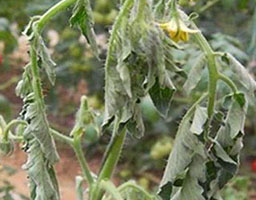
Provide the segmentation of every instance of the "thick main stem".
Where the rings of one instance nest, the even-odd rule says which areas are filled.
[[[102,196],[103,196],[103,192],[99,187],[100,182],[103,180],[109,180],[111,177],[116,167],[118,160],[119,160],[122,149],[126,134],[126,128],[122,128],[124,129],[118,134],[114,136],[109,145],[109,147],[108,152],[106,156],[107,156],[104,162],[98,177],[98,181],[97,179],[98,184],[93,189],[91,200],[101,200]]]
[[[197,42],[205,53],[207,57],[208,61],[208,67],[209,79],[208,90],[209,94],[208,105],[208,115],[210,119],[214,113],[215,102],[216,94],[217,82],[219,78],[219,74],[216,63],[215,56],[214,52],[205,38],[201,32],[194,34],[195,38]]]

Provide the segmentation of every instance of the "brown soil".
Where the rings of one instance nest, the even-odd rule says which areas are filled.
[[[76,200],[75,191],[75,178],[77,175],[81,175],[80,167],[76,159],[74,154],[71,150],[67,149],[62,149],[60,152],[60,162],[56,166],[56,170],[60,186],[61,200]],[[15,188],[15,192],[22,194],[29,197],[28,185],[28,181],[26,171],[20,168],[26,162],[26,156],[24,152],[16,148],[16,150],[10,157],[6,157],[1,159],[1,166],[8,166],[12,168],[17,172],[10,176],[7,172],[0,172],[0,180],[6,180],[10,182]],[[96,173],[100,164],[100,158],[95,158],[91,159],[89,164],[93,172]]]

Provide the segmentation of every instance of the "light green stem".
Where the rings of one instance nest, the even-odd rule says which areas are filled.
[[[132,188],[137,191],[143,193],[146,197],[148,199],[154,199],[154,196],[149,193],[143,188],[138,185],[137,184],[130,181],[128,182],[127,182],[123,184],[119,187],[118,186],[118,191],[122,193],[122,191],[123,191],[128,187]]]
[[[73,139],[69,137],[64,135],[65,134],[60,133],[57,131],[53,129],[50,129],[50,131],[53,137],[54,137],[58,140],[68,144],[72,146],[74,141]]]
[[[91,172],[84,155],[83,152],[81,142],[81,137],[78,136],[74,138],[73,144],[72,146],[75,152],[81,167],[82,172],[84,177],[87,181],[90,188],[94,182],[94,180],[92,176]]]
[[[61,1],[49,9],[46,13],[41,16],[37,24],[37,28],[38,32],[41,32],[45,26],[50,20],[50,19],[56,15],[60,12],[64,10],[77,1],[78,0],[63,0]]]
[[[97,181],[97,182],[99,185],[102,180],[109,180],[111,177],[117,164],[118,160],[119,160],[122,149],[126,134],[126,128],[122,128],[124,129],[118,134],[114,136],[109,145],[109,149],[107,155],[105,156],[107,156],[100,171]],[[101,200],[102,196],[103,196],[103,192],[99,187],[97,184],[93,190],[91,200]]]
[[[206,5],[199,9],[198,13],[202,13],[209,9],[221,0],[214,0],[212,1],[208,1]]]
[[[23,120],[12,120],[11,122],[7,124],[4,130],[3,136],[3,140],[7,141],[10,133],[10,130],[13,126],[21,124],[26,125],[28,124]],[[13,137],[15,136],[11,134],[11,135],[13,138],[14,139],[23,139],[19,137],[15,138],[17,137]]]
[[[218,78],[227,84],[232,90],[234,94],[238,93],[238,90],[236,86],[232,80],[228,77],[223,74],[219,74]]]
[[[198,43],[201,48],[203,52],[205,52],[208,62],[209,83],[208,86],[209,97],[208,102],[208,117],[211,118],[214,112],[215,106],[216,91],[218,78],[219,78],[219,73],[217,67],[215,58],[215,54],[214,52],[205,38],[201,32],[194,34],[196,42]]]

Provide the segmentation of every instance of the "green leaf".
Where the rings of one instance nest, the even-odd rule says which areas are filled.
[[[160,113],[161,114],[165,117],[167,116],[170,108],[171,102],[173,95],[176,90],[175,87],[172,82],[167,76],[165,82],[165,86],[160,86],[160,85],[157,79],[155,83],[153,86],[149,91],[150,96],[155,106]]]
[[[55,173],[53,167],[47,160],[44,155],[46,155],[41,151],[41,146],[37,139],[32,137],[29,134],[24,136],[25,138],[28,157],[27,163],[22,168],[28,171],[29,181],[29,185],[31,192],[31,200],[59,200],[60,198],[59,196],[58,185]]]
[[[205,66],[205,57],[204,55],[200,55],[196,60],[194,64],[191,68],[190,73],[189,71],[188,77],[183,87],[186,93],[188,94],[192,93],[191,92],[197,85],[201,79],[202,76],[201,75],[203,70]]]
[[[229,53],[225,56],[229,59],[230,63],[231,70],[233,71],[234,75],[238,77],[238,81],[245,87],[247,91],[246,90],[246,95],[249,96],[254,97],[254,93],[256,89],[256,83],[254,79],[253,78],[242,64],[234,57],[230,54]]]
[[[55,84],[56,76],[55,71],[56,63],[52,60],[48,49],[44,43],[44,42],[41,36],[38,36],[38,43],[36,49],[37,47],[37,53],[40,57],[42,64],[42,68],[44,69],[51,84],[53,85]]]
[[[166,198],[166,194],[163,200],[183,200],[185,199],[204,200],[203,193],[203,188],[197,183],[204,180],[204,167],[203,163],[205,162],[206,156],[204,152],[204,146],[195,135],[190,131],[191,123],[190,121],[196,109],[196,107],[202,99],[201,99],[194,104],[184,117],[180,123],[171,154],[170,154],[167,165],[165,170],[164,175],[160,184],[159,194],[165,194],[172,192],[169,198]],[[178,180],[182,182],[176,187],[174,183]]]
[[[33,135],[37,140],[40,144],[41,151],[45,154],[45,158],[50,162],[48,163],[52,164],[56,163],[59,159],[59,158],[54,141],[50,133],[49,125],[44,112],[38,102],[31,102],[33,103],[28,103],[22,113],[24,112],[24,118],[28,123],[29,124],[26,128],[24,132],[24,135]],[[30,101],[34,101],[33,96]]]
[[[190,131],[195,134],[199,135],[203,132],[205,123],[207,120],[208,119],[207,108],[203,107],[197,106],[194,116],[192,125],[191,126]]]
[[[92,11],[89,0],[77,0],[77,2],[73,10],[73,14],[70,20],[70,22],[72,26],[78,25],[80,28],[82,32],[82,33],[86,38],[88,43],[90,44],[93,51],[96,56],[98,57],[98,49],[96,41],[95,33],[93,28],[94,24],[92,15]]]
[[[19,97],[24,98],[30,93],[31,93],[31,79],[32,81],[31,72],[31,65],[30,63],[28,64],[24,67],[24,71],[22,75],[22,78],[18,83],[16,87],[16,90],[15,91],[17,96],[21,96]]]

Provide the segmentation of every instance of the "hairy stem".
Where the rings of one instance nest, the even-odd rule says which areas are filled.
[[[73,139],[61,133],[60,133],[57,131],[53,129],[50,129],[50,131],[53,137],[60,141],[61,141],[68,144],[72,146],[74,141]]]
[[[3,137],[3,138],[6,142],[8,139],[8,135],[9,137],[10,130],[13,126],[21,124],[26,125],[27,125],[26,121],[20,120],[13,120],[8,124],[7,125],[4,130]],[[11,136],[15,138],[14,135],[11,134]],[[19,138],[18,136],[17,139]]]
[[[73,144],[72,146],[75,152],[81,167],[82,172],[85,179],[87,180],[89,187],[91,187],[94,182],[94,180],[92,176],[91,172],[84,155],[83,152],[81,142],[81,136],[80,138],[79,136],[74,138]]]
[[[77,1],[78,0],[63,0],[61,1],[49,9],[46,13],[41,16],[38,22],[37,27],[38,32],[41,32],[45,26],[49,21],[49,20],[61,11],[62,11]]]
[[[196,42],[197,42],[203,51],[204,52],[205,52],[208,62],[209,83],[208,86],[209,97],[208,102],[208,114],[209,118],[211,118],[214,112],[215,106],[216,91],[218,78],[219,78],[219,74],[216,63],[215,56],[214,52],[205,38],[201,32],[194,34]]]
[[[238,90],[236,86],[232,80],[228,77],[223,74],[219,74],[218,78],[227,84],[232,90],[234,94],[238,93]]]
[[[219,0],[215,0],[207,2],[207,4],[206,5],[199,9],[198,13],[202,13],[209,9],[213,6],[219,2],[221,1]]]
[[[111,177],[117,164],[118,160],[119,160],[122,149],[126,134],[126,128],[123,128],[123,129],[120,134],[115,135],[109,144],[108,152],[106,156],[106,158],[100,171],[97,182],[98,182],[98,184],[103,180],[109,180]],[[96,185],[96,186],[93,191],[92,196],[92,200],[99,200],[101,199],[103,195],[103,191]]]

